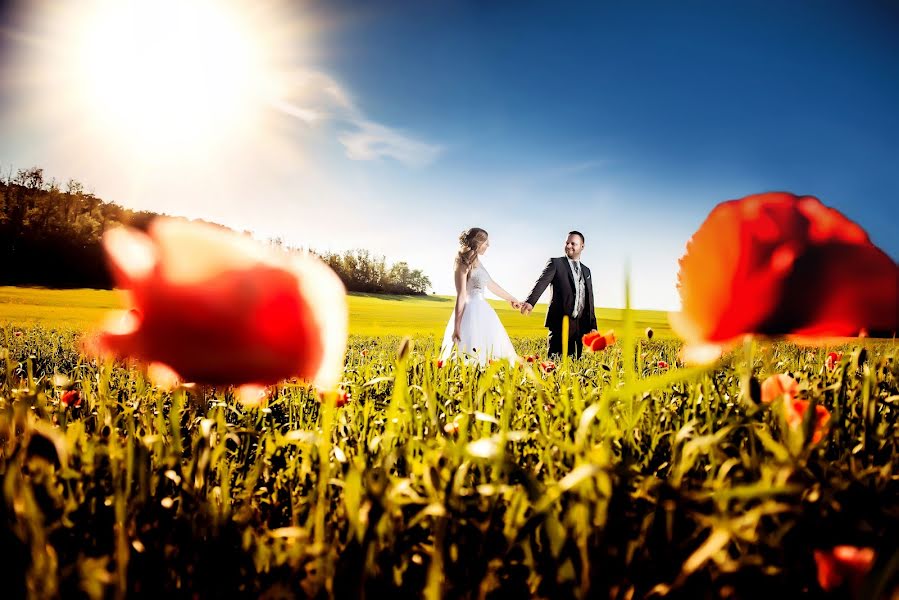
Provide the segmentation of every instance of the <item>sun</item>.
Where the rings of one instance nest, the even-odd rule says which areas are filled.
[[[15,13],[15,22],[0,33],[10,40],[12,50],[3,56],[0,78],[11,89],[20,117],[54,131],[57,144],[77,145],[82,153],[103,151],[127,155],[143,164],[179,161],[208,153],[233,151],[244,140],[272,134],[273,114],[293,85],[294,74],[303,68],[315,27],[295,6],[283,0],[80,0],[76,2],[34,0]]]
[[[78,98],[85,114],[103,130],[152,151],[196,149],[220,142],[236,130],[250,125],[256,112],[266,101],[270,78],[263,33],[250,30],[238,12],[227,9],[233,3],[152,0],[100,3],[80,19],[72,45],[71,68],[78,78]]]

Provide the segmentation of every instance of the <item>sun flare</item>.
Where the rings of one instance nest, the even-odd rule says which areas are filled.
[[[110,3],[84,18],[75,46],[74,65],[83,82],[81,98],[92,117],[111,131],[119,132],[142,144],[152,146],[203,145],[246,125],[266,95],[266,75],[264,49],[259,39],[242,26],[239,17],[209,3],[149,2]]]
[[[89,0],[77,3],[38,2],[21,13],[20,54],[7,62],[18,70],[6,80],[18,90],[17,100],[35,120],[55,123],[61,141],[74,138],[82,139],[82,152],[103,146],[150,163],[201,156],[239,146],[241,137],[258,136],[266,132],[266,116],[282,99],[285,83],[297,54],[302,52],[309,27],[286,4],[233,1],[193,0]]]

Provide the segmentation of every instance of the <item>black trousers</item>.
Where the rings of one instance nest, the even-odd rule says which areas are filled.
[[[579,358],[582,352],[583,346],[582,336],[589,332],[587,319],[583,315],[577,319],[574,319],[569,316],[569,330],[567,354],[576,358]],[[558,329],[550,328],[548,338],[548,352],[549,356],[561,356],[563,347],[562,328],[560,323]]]

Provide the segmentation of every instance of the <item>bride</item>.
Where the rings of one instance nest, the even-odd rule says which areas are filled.
[[[491,359],[505,359],[515,362],[517,354],[499,318],[484,296],[486,290],[509,302],[513,308],[518,309],[522,304],[493,281],[479,259],[489,247],[488,233],[481,228],[472,228],[459,235],[460,247],[455,260],[455,284],[457,295],[454,309],[446,328],[441,348],[441,360],[449,359],[456,345],[460,354],[474,358],[482,367]]]

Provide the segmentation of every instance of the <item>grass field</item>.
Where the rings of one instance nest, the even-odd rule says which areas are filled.
[[[267,387],[257,403],[243,404],[234,388],[187,384],[170,388],[156,384],[138,361],[100,361],[79,352],[81,333],[121,303],[114,291],[60,290],[0,288],[0,498],[0,580],[8,597],[162,598],[167,597],[289,598],[616,598],[899,598],[899,508],[899,365],[895,340],[860,339],[849,345],[809,347],[750,340],[709,367],[685,367],[661,311],[634,311],[637,331],[651,325],[664,339],[625,335],[622,310],[599,310],[600,328],[615,328],[622,339],[605,350],[554,363],[497,361],[483,368],[454,360],[438,361],[439,339],[452,308],[452,298],[354,295],[349,298],[351,333],[338,397],[325,403],[319,389],[293,378]],[[495,301],[520,355],[545,354],[544,304],[528,319]],[[821,557],[836,556],[836,547],[870,558],[837,583],[821,582]]]
[[[288,380],[270,387],[263,407],[243,406],[230,390],[196,385],[166,391],[153,385],[135,362],[101,363],[79,354],[76,329],[37,324],[16,326],[16,335],[0,336],[0,543],[4,597],[154,598],[169,597],[285,598],[553,598],[849,598],[895,598],[898,558],[894,537],[899,528],[899,372],[894,341],[867,340],[828,365],[824,348],[809,350],[789,344],[755,343],[708,370],[676,365],[679,341],[642,338],[554,366],[497,363],[484,369],[452,361],[436,363],[434,337],[416,336],[405,355],[396,336],[353,336],[343,374],[344,402],[322,404],[315,388]],[[384,329],[437,320],[449,302],[354,297],[354,314],[379,314]],[[877,560],[833,594],[824,595],[816,576],[816,555],[839,545],[862,548]],[[791,373],[816,419],[790,420],[793,399],[759,400],[759,382],[775,373]],[[67,295],[51,294],[21,314],[66,314]],[[114,302],[108,293],[72,293],[81,312]],[[520,354],[543,353],[543,339],[515,337]]]
[[[121,307],[120,297],[116,291],[83,289],[69,290],[52,290],[36,288],[0,287],[0,325],[13,324],[34,324],[52,327],[64,326],[82,329],[98,323],[106,312]],[[366,294],[351,294],[349,298],[350,334],[368,336],[399,335],[442,335],[453,307],[454,298],[447,296],[393,296]],[[503,301],[491,300],[511,337],[545,336],[546,331],[543,325],[547,304],[538,304],[531,316],[523,317]],[[665,311],[634,310],[636,325],[641,330],[651,326],[659,337],[671,337]],[[622,310],[601,308],[596,311],[600,330],[615,329],[622,321]]]

